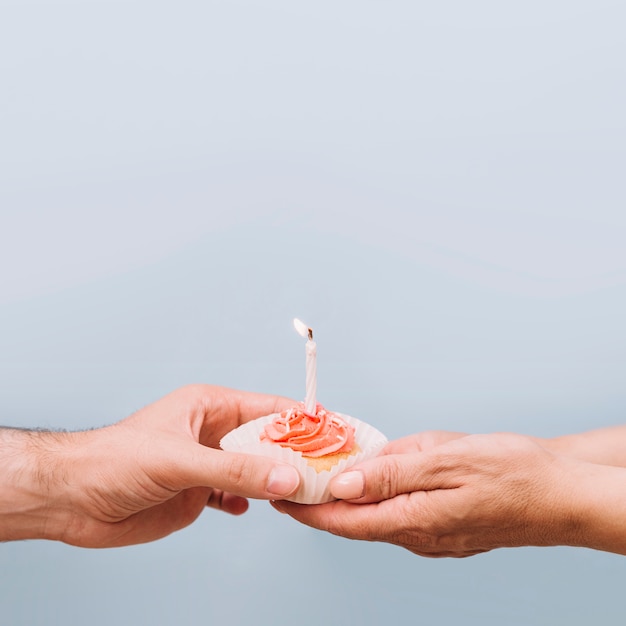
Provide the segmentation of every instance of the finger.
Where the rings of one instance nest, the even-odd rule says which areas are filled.
[[[297,402],[288,398],[276,395],[271,395],[240,391],[238,394],[238,406],[239,422],[244,423],[262,416],[273,414],[289,408],[297,404]]]
[[[185,490],[177,494],[172,498],[155,506],[143,510],[115,523],[104,522],[91,518],[84,523],[79,534],[63,540],[73,545],[95,548],[116,547],[150,542],[166,536],[191,524],[201,513],[207,500],[208,494],[205,488]]]
[[[475,555],[488,549],[458,545],[455,535],[448,537],[441,533],[441,498],[449,499],[449,492],[435,491],[433,492],[419,492],[408,495],[401,495],[391,500],[359,506],[341,501],[318,505],[301,505],[286,501],[275,502],[271,503],[278,510],[311,527],[350,539],[373,541],[381,541],[401,546],[421,556],[434,557],[461,557]]]
[[[206,506],[212,508],[220,510],[233,515],[240,515],[244,513],[248,510],[249,504],[246,498],[216,489],[212,489],[208,498]]]
[[[402,438],[391,441],[384,446],[382,453],[383,455],[392,454],[403,454],[423,451],[420,442],[420,438],[419,434],[414,434]]]
[[[460,487],[460,479],[446,461],[446,457],[436,453],[397,454],[383,455],[358,465],[335,477],[331,483],[331,494],[338,499],[355,501],[361,503],[378,502],[392,498],[400,494],[446,488]]]
[[[414,452],[421,452],[429,450],[437,446],[462,437],[466,437],[465,433],[449,431],[425,431],[420,433],[414,434],[389,442],[383,450],[383,454],[404,454]]]
[[[415,554],[422,557],[435,559],[450,558],[455,558],[459,559],[474,556],[488,552],[488,549],[473,550],[465,551],[461,550],[445,551],[427,551],[423,549],[415,548],[406,548]]]
[[[289,496],[297,490],[301,478],[293,466],[261,456],[217,450],[197,444],[192,444],[175,453],[176,468],[172,468],[172,472],[176,472],[178,479],[178,488],[184,489],[196,486],[212,487],[238,496],[265,499],[274,499]]]
[[[163,421],[169,424],[172,414],[180,414],[189,415],[198,430],[200,440],[206,442],[217,435],[217,439],[230,430],[250,420],[277,412],[295,405],[296,401],[281,396],[248,392],[218,386],[202,384],[192,384],[178,389],[136,414],[134,420],[150,409]]]
[[[303,505],[285,501],[276,502],[272,503],[275,508],[289,515],[298,521],[311,527],[350,539],[363,540],[396,542],[392,539],[399,533],[398,520],[407,517],[402,512],[402,507],[406,505],[406,497],[401,497],[396,499],[360,506],[340,501],[317,505]]]

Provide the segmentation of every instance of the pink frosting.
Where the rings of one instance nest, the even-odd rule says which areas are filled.
[[[351,451],[354,444],[354,428],[338,415],[324,409],[319,403],[316,407],[316,415],[311,415],[305,412],[303,403],[282,412],[266,425],[264,431],[261,435],[261,440],[269,440],[296,451],[300,451],[304,457],[319,457],[335,453]]]

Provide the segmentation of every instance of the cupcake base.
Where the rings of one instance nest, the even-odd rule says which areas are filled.
[[[285,499],[304,504],[316,504],[330,501],[334,499],[330,493],[330,481],[337,474],[360,462],[377,456],[387,442],[385,436],[372,426],[353,417],[337,413],[343,419],[355,428],[355,446],[350,453],[337,453],[315,458],[303,456],[301,452],[296,452],[288,448],[284,448],[274,442],[262,441],[260,438],[267,424],[275,418],[276,414],[265,416],[247,423],[228,433],[220,442],[222,449],[235,452],[242,452],[270,457],[293,465],[300,472],[301,482],[298,492]]]
[[[355,444],[353,448],[350,452],[339,452],[315,458],[303,456],[307,461],[307,464],[315,469],[318,473],[324,471],[330,471],[335,465],[343,460],[348,458],[353,455],[358,454],[361,450],[359,446]]]

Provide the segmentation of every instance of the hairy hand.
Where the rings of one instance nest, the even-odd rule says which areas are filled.
[[[299,482],[297,471],[291,466],[258,456],[231,453],[215,449],[224,434],[246,421],[283,409],[294,403],[284,398],[243,392],[206,385],[194,385],[180,389],[113,426],[91,431],[72,433],[24,433],[26,454],[45,504],[32,505],[33,510],[43,508],[44,524],[37,535],[60,540],[75,545],[93,547],[117,546],[152,541],[192,523],[207,505],[235,514],[243,513],[247,508],[247,497],[271,499],[283,497],[295,492]]]

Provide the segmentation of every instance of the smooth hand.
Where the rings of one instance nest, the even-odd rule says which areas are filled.
[[[246,497],[274,499],[289,495],[298,488],[299,476],[293,467],[261,457],[216,450],[221,436],[242,423],[289,406],[294,403],[281,397],[247,393],[206,385],[195,385],[180,389],[117,424],[97,430],[72,433],[31,432],[7,429],[0,431],[0,462],[4,463],[4,484],[0,486],[0,540],[28,538],[49,538],[80,546],[95,547],[118,546],[146,542],[162,537],[191,523],[207,505],[235,514],[243,513],[247,508]]]
[[[332,494],[344,500],[316,506],[306,506],[285,502],[277,503],[276,507],[306,524],[347,538],[387,542],[401,546],[419,555],[434,557],[464,557],[507,546],[583,545],[581,524],[574,495],[585,474],[585,464],[569,458],[554,455],[529,438],[517,435],[505,434],[463,436],[458,433],[431,432],[404,438],[388,445],[382,456],[359,465],[335,478],[331,486]]]

